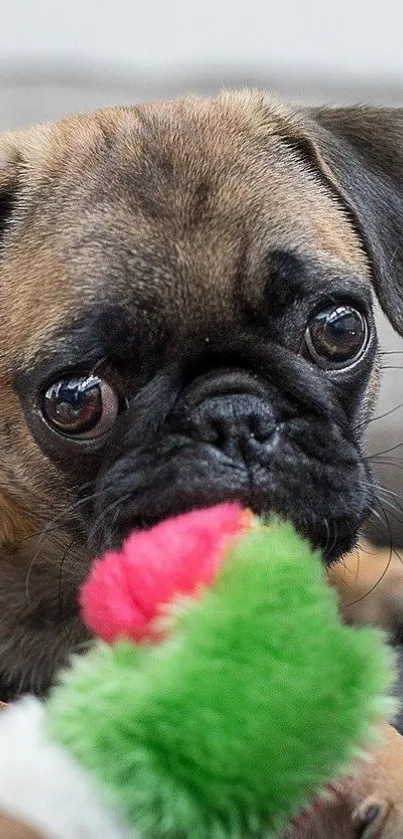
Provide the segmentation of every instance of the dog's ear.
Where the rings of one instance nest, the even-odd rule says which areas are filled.
[[[13,210],[16,204],[19,187],[21,183],[22,171],[22,162],[19,147],[19,133],[14,133],[8,132],[0,135],[0,245],[11,219]]]
[[[15,214],[13,210],[24,205],[28,206],[36,183],[39,183],[41,177],[46,177],[46,168],[47,152],[52,135],[52,125],[45,123],[24,130],[0,133],[0,249],[5,235]]]
[[[381,109],[359,107],[340,109],[310,109],[305,111],[299,125],[301,146],[320,175],[334,191],[358,232],[368,257],[372,273],[374,289],[385,313],[396,330],[403,335],[403,109]],[[297,125],[292,133],[298,134]]]

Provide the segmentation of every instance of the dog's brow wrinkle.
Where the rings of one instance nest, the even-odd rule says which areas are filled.
[[[288,311],[292,305],[305,301],[312,306],[320,302],[328,304],[340,302],[343,298],[359,305],[371,306],[371,292],[366,282],[350,272],[343,266],[324,264],[315,256],[300,253],[296,250],[272,250],[267,253],[265,259],[265,301],[271,315],[277,317]]]
[[[35,356],[21,364],[12,373],[12,377],[18,390],[24,387],[24,379],[34,373],[39,377],[46,376],[47,370],[68,369],[78,364],[89,367],[107,360],[127,361],[146,349],[144,333],[148,331],[141,322],[135,323],[132,315],[124,308],[115,304],[99,304],[84,312],[72,323],[58,330],[49,336],[45,346]],[[144,309],[143,318],[147,318],[148,314]]]

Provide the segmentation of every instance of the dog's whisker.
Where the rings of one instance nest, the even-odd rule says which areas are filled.
[[[59,526],[55,524],[74,511],[74,509],[87,500],[87,496],[85,499],[80,499],[71,503],[60,511],[39,531],[22,538],[19,540],[18,544],[22,544],[27,541],[40,537],[46,533],[46,535],[57,530]],[[85,483],[77,485],[71,489],[72,491],[81,492],[88,487],[92,486],[93,482],[89,481]],[[91,501],[91,496],[89,498]]]
[[[89,650],[93,647],[94,643],[94,639],[89,639],[87,640],[72,646],[71,651],[72,654],[81,654]]]
[[[327,545],[327,550],[332,554],[335,547],[337,543],[338,535],[338,531],[337,524],[333,519],[332,523],[333,529],[333,535],[331,543]],[[329,531],[330,533],[330,528]]]
[[[393,542],[389,519],[383,503],[379,498],[375,498],[375,503],[378,509],[373,508],[371,512],[373,517],[377,519],[380,524],[378,527],[378,533],[384,533],[385,527],[386,527],[388,535],[389,541],[389,548],[393,546]],[[379,508],[382,513],[382,518],[379,512]]]
[[[356,558],[356,568],[354,574],[351,570],[351,574],[352,573],[354,578],[354,582],[358,581],[360,571],[361,559],[361,554],[360,552],[362,549],[361,545],[358,542],[357,546],[354,551],[354,554]]]
[[[325,527],[326,533],[326,540],[324,548],[324,552],[326,555],[326,552],[329,546],[330,540],[330,528],[329,524],[328,519],[327,517],[324,517],[323,522]]]
[[[389,539],[389,550],[391,551],[401,564],[403,564],[403,559],[400,552],[395,547],[393,544],[393,540],[388,514],[384,506],[378,498],[377,500],[377,504],[380,508],[382,512],[383,518],[386,523]],[[373,510],[372,513],[381,523],[382,521],[380,515],[377,511]]]
[[[403,496],[399,493],[398,493],[391,489],[380,484],[369,484],[368,486],[372,489],[376,490],[377,492],[381,492],[385,494],[390,495],[402,501],[403,501]]]
[[[403,470],[403,459],[401,458],[393,458],[391,459],[383,459],[375,460],[374,462],[376,465],[383,466],[393,467],[399,470]]]
[[[65,565],[67,558],[78,541],[77,537],[73,537],[70,543],[67,547],[61,559],[59,567],[58,582],[58,595],[59,609],[60,619],[63,620],[63,596],[62,587],[63,575],[65,572]]]
[[[114,521],[116,521],[116,518],[119,513],[119,507],[127,501],[132,497],[132,493],[130,492],[124,495],[113,502],[109,505],[99,514],[89,532],[88,539],[89,544],[91,544],[95,538],[97,530],[99,530],[101,524],[108,515],[115,509],[115,516]]]
[[[370,460],[382,455],[387,454],[400,448],[403,446],[403,441],[402,441],[398,443],[385,449],[378,452],[373,453],[366,459]]]
[[[350,601],[345,604],[346,608],[353,606],[362,601],[369,596],[377,587],[382,581],[385,577],[390,567],[392,561],[392,557],[394,553],[398,556],[391,542],[387,561],[383,570],[374,584],[362,595],[354,600]],[[390,525],[389,528],[390,531]]]
[[[375,496],[378,501],[381,500],[391,511],[398,512],[403,514],[403,503],[398,503],[403,500],[401,495],[391,490],[380,485],[370,484],[367,486],[375,491]]]
[[[70,505],[68,509],[51,520],[48,527],[43,530],[42,532],[35,552],[28,567],[25,580],[25,596],[27,604],[30,603],[29,591],[30,581],[33,569],[39,556],[47,537],[53,528],[49,526],[54,525],[57,520],[61,520],[66,516],[98,497],[102,497],[104,490],[100,490],[77,501]]]
[[[403,407],[403,402],[401,402],[385,412],[369,419],[365,424],[365,425],[369,425],[379,420],[384,419],[397,411],[401,408]]]
[[[403,518],[400,517],[396,511],[396,508],[393,507],[392,503],[385,499],[379,499],[377,500],[382,501],[385,506],[387,506],[389,515],[393,516],[393,517],[398,523],[403,525]],[[400,512],[402,512],[401,509],[400,507]]]
[[[23,545],[23,544],[32,540],[37,539],[43,536],[59,532],[60,528],[60,524],[58,524],[53,527],[48,527],[45,523],[44,528],[18,540],[18,545]],[[66,515],[70,512],[66,509]]]

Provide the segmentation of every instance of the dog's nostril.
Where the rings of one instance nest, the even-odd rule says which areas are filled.
[[[225,426],[221,420],[213,418],[209,423],[208,419],[206,423],[206,428],[210,430],[210,442],[211,442],[219,446],[225,441],[226,436],[226,430]]]
[[[274,418],[270,413],[260,415],[252,414],[249,418],[250,435],[259,442],[263,443],[271,437],[276,427],[276,424]]]

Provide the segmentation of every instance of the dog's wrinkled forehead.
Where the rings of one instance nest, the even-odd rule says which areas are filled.
[[[123,305],[135,314],[136,310],[166,311],[178,324],[182,319],[188,326],[200,317],[230,317],[238,295],[256,297],[267,280],[266,259],[271,250],[290,249],[346,264],[348,269],[365,275],[367,268],[358,237],[331,191],[287,141],[282,108],[260,94],[224,94],[213,101],[196,98],[131,108],[103,110],[87,117],[74,117],[27,133],[20,142],[20,203],[3,266],[3,291],[15,354],[24,346],[25,361],[55,332],[101,301]],[[21,334],[21,307],[32,313]]]

